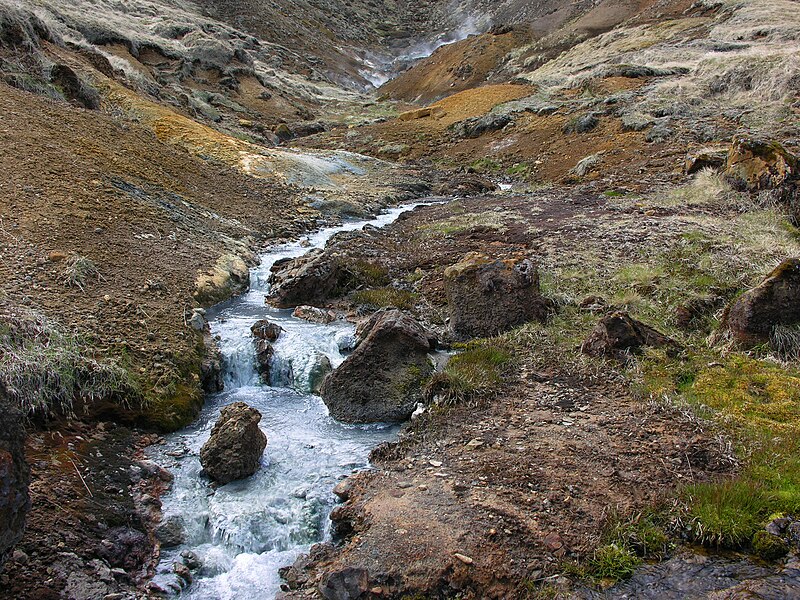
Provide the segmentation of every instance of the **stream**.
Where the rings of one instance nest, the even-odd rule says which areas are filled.
[[[264,305],[270,269],[277,260],[301,256],[313,248],[322,247],[337,232],[360,229],[367,224],[382,227],[394,221],[400,214],[423,203],[394,208],[369,221],[356,221],[319,231],[300,240],[272,248],[251,272],[251,291],[210,311],[208,317],[225,361],[225,391],[209,397],[198,419],[190,426],[167,437],[166,444],[152,448],[152,459],[172,472],[175,478],[169,493],[163,496],[163,519],[181,523],[185,541],[178,547],[163,550],[154,583],[187,599],[272,599],[280,588],[279,570],[328,535],[329,515],[336,501],[332,489],[341,478],[369,467],[368,454],[373,447],[396,436],[397,427],[381,425],[356,426],[341,424],[331,418],[321,398],[309,393],[309,377],[321,353],[327,356],[335,368],[344,360],[342,349],[351,345],[355,327],[341,320],[324,326],[293,318],[290,310],[277,310]],[[199,450],[208,438],[222,407],[239,400],[253,406],[263,414],[260,426],[269,439],[260,470],[254,476],[214,489],[200,473]],[[272,385],[261,384],[256,368],[251,325],[265,317],[285,329],[274,346]],[[189,586],[172,571],[174,562],[185,562],[186,555],[200,562]]]

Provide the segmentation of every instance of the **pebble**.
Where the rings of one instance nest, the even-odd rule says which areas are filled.
[[[454,553],[454,557],[463,563],[467,565],[470,565],[474,563],[474,560],[470,557],[460,553]]]
[[[443,465],[442,461],[434,460],[430,460],[429,463],[432,466],[437,468],[442,466]]]

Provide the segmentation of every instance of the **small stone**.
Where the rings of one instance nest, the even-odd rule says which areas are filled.
[[[442,466],[443,465],[442,461],[434,460],[430,460],[429,463],[432,466],[438,468]]]
[[[546,548],[551,552],[555,552],[561,549],[565,545],[557,532],[549,532],[545,537],[543,541]]]
[[[480,440],[477,439],[473,439],[467,443],[465,447],[469,449],[475,449],[485,444],[484,443],[484,442]]]
[[[454,557],[463,563],[467,565],[472,565],[475,561],[470,557],[460,553],[454,553]]]

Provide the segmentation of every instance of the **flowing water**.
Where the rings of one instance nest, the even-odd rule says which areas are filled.
[[[291,311],[268,308],[264,302],[270,268],[278,259],[301,256],[313,247],[321,247],[337,232],[358,229],[368,224],[380,227],[391,222],[414,205],[391,210],[371,221],[351,222],[338,227],[325,229],[301,240],[272,249],[251,273],[251,291],[217,309],[210,322],[226,362],[225,391],[209,398],[195,424],[168,437],[166,445],[155,448],[153,459],[175,475],[170,492],[162,498],[164,519],[181,520],[186,541],[177,548],[163,551],[154,583],[190,599],[273,599],[280,586],[278,571],[327,535],[328,516],[336,500],[331,491],[340,478],[368,467],[368,452],[376,445],[395,436],[396,427],[343,425],[332,419],[320,397],[308,394],[310,373],[322,354],[328,357],[334,367],[345,360],[341,350],[351,345],[354,328],[341,320],[325,326],[292,318]],[[262,413],[260,426],[270,439],[259,470],[254,476],[213,490],[208,480],[200,476],[199,450],[208,438],[222,406],[241,400]],[[255,366],[255,355],[250,326],[263,317],[279,324],[285,330],[274,346],[272,386],[261,384]],[[201,565],[192,584],[181,591],[181,581],[173,572],[173,564],[189,551],[196,555]]]

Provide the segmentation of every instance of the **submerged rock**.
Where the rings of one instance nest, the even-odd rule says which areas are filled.
[[[15,545],[20,541],[24,530],[26,516],[30,507],[28,488],[30,473],[25,457],[24,444],[24,432],[21,413],[11,403],[0,385],[0,572],[6,560],[11,556]]]
[[[432,348],[431,335],[411,317],[397,310],[377,312],[359,331],[361,341],[356,349],[345,362],[325,379],[320,392],[333,417],[341,421],[352,423],[385,422],[401,422],[408,418],[421,400],[421,381],[433,371],[427,354]]]
[[[657,347],[676,346],[675,342],[648,325],[634,319],[624,312],[615,312],[602,318],[581,346],[581,351],[586,354],[597,357],[606,356],[623,359],[626,354],[639,352],[643,347]]]
[[[299,306],[293,311],[292,316],[314,323],[327,324],[336,320],[336,315],[334,312],[311,306]]]
[[[263,319],[256,322],[251,328],[251,332],[255,339],[266,340],[270,342],[276,342],[283,330],[280,326],[265,319]]]
[[[185,533],[183,520],[179,515],[174,515],[169,517],[160,523],[155,530],[155,534],[160,543],[162,548],[168,548],[177,547],[185,541]]]
[[[746,344],[757,344],[768,340],[776,327],[794,325],[800,322],[800,258],[792,258],[784,261],[768,275],[762,283],[742,295],[730,306],[724,319],[724,323],[739,342]]]
[[[308,383],[309,391],[314,394],[319,394],[325,379],[334,369],[328,356],[317,351],[314,358],[314,363],[309,373],[309,381]]]
[[[470,253],[460,262],[446,269],[444,273],[450,320],[450,330],[456,339],[491,336],[533,320],[545,321],[551,304],[540,295],[538,268],[529,258],[520,257],[503,260],[478,253]]]
[[[267,445],[267,437],[258,427],[261,417],[259,411],[242,402],[236,402],[223,408],[209,438],[200,451],[200,462],[210,478],[221,484],[248,477],[257,471],[261,457]]]
[[[271,343],[265,339],[255,339],[254,341],[256,353],[256,369],[264,383],[269,383],[271,378],[271,362],[274,355],[274,349]]]

